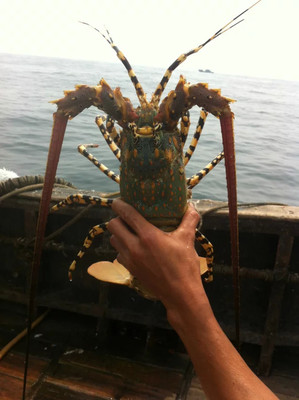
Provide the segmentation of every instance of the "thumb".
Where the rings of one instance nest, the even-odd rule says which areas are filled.
[[[195,231],[200,219],[200,216],[193,206],[189,204],[189,205],[179,226],[176,231],[180,234],[188,235],[189,231],[193,238]]]

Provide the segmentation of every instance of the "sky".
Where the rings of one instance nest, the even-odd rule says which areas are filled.
[[[190,50],[206,40],[220,28],[245,9],[254,3],[255,0],[86,0],[0,0],[0,53],[11,53],[113,62],[119,62],[114,52],[101,36],[94,30],[77,21],[85,21],[104,31],[108,28],[115,43],[124,53],[132,65],[153,66],[166,68],[181,54]],[[297,53],[296,32],[299,14],[299,0],[260,0],[262,1],[244,15],[245,21],[222,35],[184,63],[184,69],[210,68],[214,72],[292,80],[299,80],[299,58]]]

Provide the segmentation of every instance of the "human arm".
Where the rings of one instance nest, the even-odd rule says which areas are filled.
[[[199,217],[193,207],[189,206],[180,225],[175,231],[167,233],[160,230],[144,219],[139,213],[126,203],[118,200],[113,203],[112,208],[120,216],[109,223],[108,229],[111,233],[111,243],[118,252],[118,261],[122,264],[151,292],[162,301],[166,308],[168,320],[179,335],[185,345],[204,390],[208,398],[214,400],[273,400],[277,398],[258,378],[249,368],[227,338],[217,322],[215,318],[204,290],[200,273],[198,256],[194,248],[194,236]]]

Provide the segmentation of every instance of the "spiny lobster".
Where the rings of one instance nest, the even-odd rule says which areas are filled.
[[[149,101],[127,59],[114,43],[108,31],[106,36],[99,31],[112,47],[125,67],[135,88],[141,106],[134,108],[129,99],[122,96],[119,87],[114,90],[102,79],[99,84],[93,87],[78,84],[74,91],[66,91],[64,98],[54,101],[58,108],[53,116],[54,120],[39,214],[32,268],[28,318],[28,337],[30,336],[31,324],[34,312],[34,305],[38,273],[47,218],[53,185],[67,122],[92,105],[104,111],[108,116],[105,127],[104,118],[98,117],[96,122],[115,156],[121,161],[120,176],[116,175],[87,152],[86,146],[79,146],[79,151],[88,158],[108,176],[120,184],[121,198],[132,205],[149,220],[162,229],[171,230],[178,226],[187,206],[188,188],[192,189],[221,159],[225,157],[231,232],[231,250],[235,292],[236,324],[236,335],[238,343],[239,331],[239,283],[237,201],[233,120],[234,116],[229,105],[232,100],[221,96],[220,90],[209,89],[207,84],[199,83],[191,85],[181,76],[177,85],[160,104],[161,96],[174,70],[191,55],[198,52],[202,48],[241,21],[235,22],[239,17],[260,1],[259,0],[232,20],[202,44],[177,58],[168,68]],[[185,178],[185,168],[195,149],[208,112],[220,119],[223,142],[223,151],[205,168],[187,180]],[[188,150],[183,156],[183,149],[188,133],[190,123],[188,111],[195,105],[203,108],[195,133]],[[55,210],[64,205],[74,203],[110,206],[113,200],[104,198],[73,195],[53,208]],[[204,276],[207,281],[211,280],[211,266],[213,255],[212,245],[197,231],[196,236],[206,250],[208,269]],[[90,233],[76,259],[70,267],[70,273],[74,270],[76,261],[81,258],[86,248],[90,246],[93,237],[106,229],[106,223],[94,228]],[[119,134],[114,127],[115,120],[122,129]],[[26,367],[28,362],[29,338],[27,352]],[[27,370],[25,366],[25,383]]]

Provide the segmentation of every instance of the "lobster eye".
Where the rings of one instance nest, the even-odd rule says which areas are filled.
[[[127,126],[129,130],[131,130],[135,135],[137,131],[137,127],[136,123],[132,122],[133,123],[128,123]]]
[[[155,123],[154,125],[154,129],[155,133],[156,131],[164,129],[163,128],[163,123]]]

